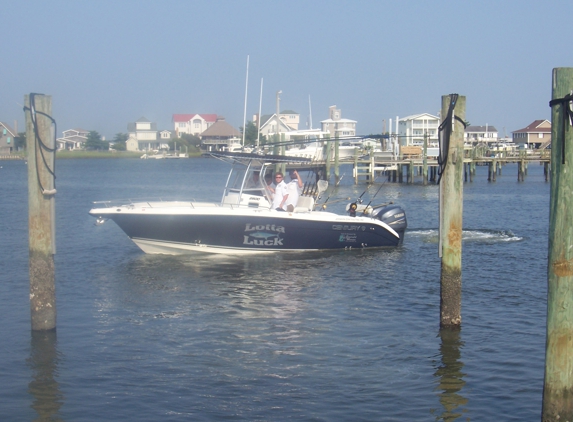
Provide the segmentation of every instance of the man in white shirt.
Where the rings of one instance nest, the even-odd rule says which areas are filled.
[[[302,191],[303,184],[301,179],[296,169],[289,172],[291,180],[287,185],[287,195],[285,199],[284,206],[283,208],[290,212],[292,212],[296,206],[300,195]]]
[[[285,211],[284,206],[285,202],[288,197],[287,189],[287,185],[284,181],[282,172],[277,172],[275,175],[275,187],[272,208],[278,211]]]

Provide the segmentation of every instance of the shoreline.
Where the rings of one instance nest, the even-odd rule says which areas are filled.
[[[145,152],[137,151],[139,152],[131,151],[117,151],[113,152],[109,151],[57,151],[55,155],[57,159],[77,159],[100,158],[129,159],[139,159]],[[25,151],[12,154],[0,155],[0,161],[5,160],[27,160],[27,155]],[[194,153],[188,153],[188,158],[201,157],[201,151]]]

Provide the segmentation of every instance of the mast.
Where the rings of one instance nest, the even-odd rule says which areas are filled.
[[[257,141],[256,146],[258,150],[259,147],[260,141],[260,137],[261,117],[262,98],[263,86],[263,78],[261,78],[260,98],[259,105],[259,112],[257,122]]]
[[[310,128],[308,129],[312,129],[312,114],[311,103],[310,94],[309,96],[309,120]]]
[[[246,124],[246,112],[247,102],[248,82],[249,62],[249,55],[247,55],[247,65],[246,78],[245,95],[244,112],[243,129],[242,146],[244,147],[245,142]]]

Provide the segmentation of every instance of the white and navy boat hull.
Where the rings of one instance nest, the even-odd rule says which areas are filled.
[[[261,209],[243,209],[223,206],[213,207],[202,207],[194,205],[162,208],[160,204],[143,203],[113,207],[92,209],[89,213],[95,217],[113,220],[145,253],[157,253],[178,254],[196,251],[216,253],[256,253],[286,251],[330,250],[343,249],[387,247],[395,247],[401,245],[405,228],[405,216],[403,211],[397,207],[387,207],[391,212],[391,218],[386,222],[374,217],[349,217],[327,212],[285,212]]]

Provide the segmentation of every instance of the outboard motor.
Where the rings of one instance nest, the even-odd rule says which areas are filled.
[[[383,222],[387,224],[400,235],[400,243],[402,242],[404,233],[407,227],[407,221],[405,211],[400,206],[396,205],[390,205],[386,206],[374,207],[370,217],[376,218]]]

